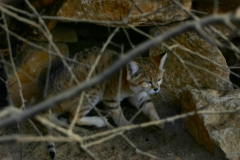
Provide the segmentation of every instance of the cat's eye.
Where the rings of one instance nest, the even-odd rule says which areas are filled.
[[[147,82],[145,83],[152,84],[152,82],[150,81],[145,81]]]
[[[162,78],[158,79],[158,81],[162,80],[160,79]]]

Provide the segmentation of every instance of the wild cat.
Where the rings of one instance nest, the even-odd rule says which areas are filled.
[[[86,95],[81,106],[77,119],[76,125],[83,126],[81,125],[101,127],[105,126],[107,121],[105,118],[98,116],[85,116],[91,111],[95,105],[101,101],[104,105],[117,126],[123,126],[131,123],[125,118],[121,108],[118,104],[118,100],[122,101],[123,99],[127,98],[137,109],[141,109],[144,114],[148,116],[150,120],[158,120],[160,119],[153,104],[150,99],[149,95],[159,92],[163,77],[164,71],[163,67],[168,53],[164,53],[158,56],[137,58],[122,68],[122,75],[121,80],[120,94],[118,97],[118,91],[120,72],[115,73],[109,78],[103,82],[89,89],[85,90]],[[71,78],[71,75],[64,65],[50,75],[46,98],[50,98],[77,85]],[[79,83],[84,82],[89,73],[90,69],[95,61],[97,56],[100,54],[100,49],[96,48],[92,48],[80,53],[75,56],[78,62],[85,65],[81,65],[74,63],[69,63]],[[79,103],[79,96],[77,96],[59,104],[52,109],[52,118],[56,119],[60,115],[64,113],[69,113],[69,122],[71,123],[76,113],[76,110]],[[102,54],[101,58],[94,71],[92,76],[100,75],[105,70],[110,67],[113,63],[119,59],[120,55],[114,51],[110,50],[106,50]],[[49,152],[53,155],[55,155],[54,144],[50,142],[48,146]],[[159,127],[163,127],[162,123]]]

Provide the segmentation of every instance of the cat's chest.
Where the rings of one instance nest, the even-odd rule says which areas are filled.
[[[109,95],[108,93],[108,95],[104,95],[103,97],[103,101],[105,99],[117,100],[115,101],[119,100],[122,101],[124,99],[135,95],[132,95],[132,93],[125,92],[121,92],[120,94],[117,93]]]
[[[122,101],[122,100],[131,96],[133,95],[125,92],[122,92],[120,95],[120,101]]]

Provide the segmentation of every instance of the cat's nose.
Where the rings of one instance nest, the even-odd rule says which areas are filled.
[[[157,92],[159,91],[159,88],[154,88],[154,91]]]

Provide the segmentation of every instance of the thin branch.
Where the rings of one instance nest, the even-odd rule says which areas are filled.
[[[21,100],[21,108],[24,109],[25,107],[25,100],[23,95],[23,91],[21,90],[23,90],[20,79],[17,73],[15,64],[13,59],[13,55],[11,45],[10,37],[8,33],[8,32],[6,33],[7,41],[9,50],[10,54],[9,52],[10,57],[11,65],[13,73],[14,77],[15,76],[19,90],[19,92]],[[5,13],[2,12],[3,22],[4,20],[4,26],[7,32],[9,30],[8,27],[8,25],[6,24],[8,24],[5,17]],[[10,93],[9,96],[11,96]]]

